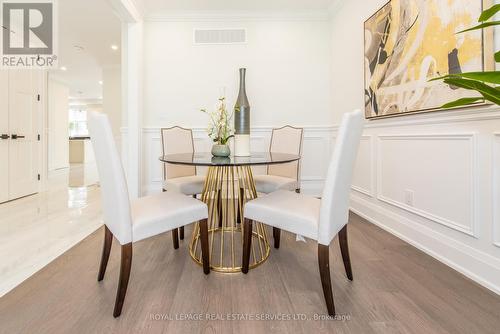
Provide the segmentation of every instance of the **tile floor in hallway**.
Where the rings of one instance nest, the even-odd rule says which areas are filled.
[[[0,297],[4,295],[9,291],[93,232],[102,225],[100,203],[100,193],[96,181],[95,165],[72,165],[71,168],[63,169],[50,173],[46,191],[0,205]]]

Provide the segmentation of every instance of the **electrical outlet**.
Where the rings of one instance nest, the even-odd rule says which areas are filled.
[[[414,191],[410,190],[405,190],[405,204],[410,205],[408,206],[413,206],[414,204]]]

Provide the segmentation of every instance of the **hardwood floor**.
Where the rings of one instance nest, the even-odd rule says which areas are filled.
[[[295,236],[282,231],[280,250],[273,249],[267,262],[246,274],[225,275],[214,272],[207,276],[203,274],[202,268],[193,262],[188,255],[187,240],[181,242],[178,250],[173,250],[171,235],[166,234],[134,245],[134,261],[127,294],[121,317],[115,320],[112,316],[119,271],[119,245],[114,241],[105,278],[102,282],[97,282],[104,229],[101,228],[0,299],[0,333],[276,333],[498,333],[500,326],[500,297],[395,237],[353,215],[349,227],[350,252],[354,281],[346,279],[337,239],[330,249],[331,273],[337,313],[347,318],[343,320],[314,320],[314,314],[325,315],[326,309],[317,264],[317,245],[313,242],[295,242]],[[246,316],[303,314],[311,320],[267,321],[251,320],[227,321],[206,319],[207,314],[221,318],[230,314]],[[200,315],[202,320],[186,321]],[[185,233],[192,233],[189,225]]]

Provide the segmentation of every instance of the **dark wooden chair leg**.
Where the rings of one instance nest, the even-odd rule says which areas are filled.
[[[243,216],[242,212],[244,205],[244,194],[245,196],[244,190],[243,188],[239,188],[239,192],[237,210],[237,221],[236,219],[237,224],[240,224]],[[240,207],[241,205],[241,209],[240,211]]]
[[[202,255],[203,269],[204,273],[208,275],[210,273],[209,252],[208,230],[208,228],[207,219],[205,219],[199,222],[200,232],[201,245]]]
[[[104,238],[104,242],[102,252],[102,254],[98,276],[98,281],[102,281],[105,275],[106,270],[108,261],[109,259],[111,249],[113,237],[113,235],[106,225],[105,227],[104,225],[105,231]]]
[[[222,192],[223,191],[219,190],[217,192],[217,205],[218,215],[217,213],[218,219],[218,225],[220,229],[223,225],[223,219],[222,215],[223,211],[222,206]]]
[[[176,228],[172,230],[172,237],[174,249],[178,249],[179,247],[178,230],[177,228]]]
[[[352,281],[353,280],[353,276],[352,271],[350,258],[348,246],[347,227],[347,225],[346,224],[339,232],[339,243],[343,260],[344,266],[348,279]]]
[[[184,240],[184,226],[181,226],[179,229],[179,238],[180,240]]]
[[[273,228],[273,233],[274,243],[274,247],[279,250],[280,244],[281,229],[274,227]]]
[[[331,316],[335,316],[335,312],[334,299],[333,297],[331,281],[329,265],[329,246],[318,244],[318,258],[319,268],[321,279],[323,291],[325,299],[327,306],[328,314]]]
[[[113,315],[115,318],[120,316],[124,302],[128,285],[131,270],[132,258],[132,242],[122,246],[121,251],[121,261],[119,281],[117,292],[115,305]]]
[[[252,220],[248,219],[245,218],[244,223],[243,230],[244,228],[243,245],[242,267],[242,272],[246,274],[249,270],[249,265],[251,249],[252,237]]]

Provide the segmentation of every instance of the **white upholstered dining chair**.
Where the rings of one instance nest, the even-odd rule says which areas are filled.
[[[254,180],[257,192],[267,194],[279,190],[284,190],[300,192],[300,160],[291,163],[276,165],[271,165],[267,167],[267,174],[263,175],[255,175]],[[286,153],[300,156],[302,152],[303,132],[303,128],[296,128],[288,125],[280,128],[274,129],[273,128],[269,152],[274,153]]]
[[[177,192],[194,198],[203,191],[205,177],[197,174],[196,166],[183,166],[164,163],[163,166],[163,191]],[[185,153],[194,153],[194,143],[191,129],[182,128],[178,126],[167,128],[161,128],[162,150],[162,155]],[[184,238],[184,226],[180,226],[180,228],[172,230],[173,247],[178,250],[179,244],[179,236],[182,241]]]
[[[119,155],[117,151],[107,115],[90,111],[88,119],[89,131],[95,154],[100,181],[103,215],[105,227],[104,243],[98,278],[100,282],[104,277],[110,253],[113,235],[121,245],[121,261],[119,281],[113,315],[117,317],[121,314],[130,275],[132,258],[132,244],[134,243],[200,220],[203,266],[204,274],[209,274],[208,237],[207,225],[208,211],[207,206],[202,202],[175,192],[167,192],[130,201],[124,173]]]
[[[321,199],[307,196],[288,191],[278,191],[257,199],[248,202],[245,207],[244,238],[242,272],[248,273],[251,244],[252,221],[257,221],[272,226],[278,233],[278,239],[275,232],[275,247],[279,248],[279,236],[281,229],[310,238],[318,242],[318,261],[323,291],[329,315],[334,316],[335,312],[329,266],[329,246],[334,238],[338,233],[341,252],[348,280],[353,280],[347,238],[347,227],[349,211],[349,197],[354,165],[363,128],[364,117],[361,111],[357,110],[344,115],[329,168]]]

